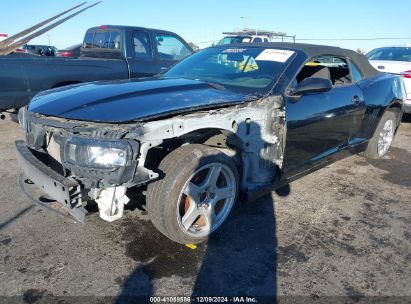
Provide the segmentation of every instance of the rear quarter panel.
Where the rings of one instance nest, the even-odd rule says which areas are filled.
[[[380,74],[382,75],[372,78],[363,80],[358,83],[359,86],[364,93],[366,110],[360,131],[359,137],[367,140],[371,138],[380,120],[386,109],[394,105],[402,110],[403,106],[403,100],[405,99],[406,93],[402,79],[398,76],[390,74]]]

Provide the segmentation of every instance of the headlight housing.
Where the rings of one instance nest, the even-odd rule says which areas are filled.
[[[18,121],[21,128],[25,129],[26,121],[26,107],[23,107],[19,109],[18,114]]]
[[[118,141],[108,141],[88,139],[77,137],[73,137],[72,139],[66,142],[64,153],[65,161],[72,165],[97,168],[116,168],[124,166],[127,164],[128,156],[130,152],[130,147],[125,143]]]

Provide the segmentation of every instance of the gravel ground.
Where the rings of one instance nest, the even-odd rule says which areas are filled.
[[[196,295],[305,296],[314,299],[331,296],[342,296],[350,302],[385,296],[407,296],[398,301],[411,301],[411,123],[403,122],[388,154],[383,160],[369,161],[359,155],[344,159],[292,183],[288,193],[267,195],[256,202],[238,205],[224,228],[213,236],[207,244],[199,245],[195,250],[171,242],[156,231],[138,201],[125,214],[124,218],[114,223],[103,222],[96,213],[88,216],[85,224],[78,224],[29,203],[19,193],[16,183],[19,170],[14,151],[14,140],[23,137],[18,125],[8,119],[0,122],[0,185],[0,296],[20,296],[20,300],[31,304],[54,296],[108,296],[114,301],[118,296],[137,295],[184,296]],[[2,297],[3,302],[13,298]]]

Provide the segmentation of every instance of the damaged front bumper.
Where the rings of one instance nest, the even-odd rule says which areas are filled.
[[[59,174],[47,166],[34,156],[23,140],[15,141],[18,160],[23,171],[24,177],[20,177],[19,184],[22,191],[33,201],[43,206],[53,209],[62,214],[70,214],[79,221],[83,223],[87,211],[82,207],[80,194],[81,194],[80,185],[75,181]],[[31,185],[34,183],[41,192],[33,190]],[[60,206],[56,205],[54,201],[58,202]]]
[[[140,145],[138,140],[123,137],[136,126],[130,125],[111,125],[100,123],[79,122],[62,119],[44,117],[34,113],[27,112],[27,108],[22,108],[19,113],[19,122],[25,131],[26,137],[25,141],[16,141],[16,148],[19,161],[24,173],[19,182],[21,191],[31,200],[45,207],[50,208],[64,214],[69,214],[75,217],[78,221],[83,222],[88,209],[97,204],[101,218],[110,222],[122,217],[125,204],[129,201],[126,195],[126,190],[131,187],[143,185],[157,178],[158,174],[144,167],[146,155]],[[90,157],[88,149],[93,150],[97,155],[104,149],[123,152],[124,161],[112,165],[84,163],[84,157]],[[113,153],[107,158],[111,160]]]
[[[91,200],[89,195],[93,196],[98,206],[100,217],[109,222],[116,220],[123,216],[124,205],[128,203],[129,200],[126,195],[126,186],[115,186],[102,189],[94,189],[86,195],[82,185],[74,179],[65,177],[55,171],[39,160],[27,146],[24,141],[19,140],[15,142],[18,160],[23,172],[19,179],[19,186],[21,191],[32,201],[48,209],[51,209],[64,216],[71,215],[79,222],[84,223],[85,217],[88,212],[83,204],[88,202],[83,199]]]

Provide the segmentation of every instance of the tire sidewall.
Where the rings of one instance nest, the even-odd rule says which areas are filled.
[[[395,114],[391,111],[387,110],[383,115],[375,131],[373,138],[370,140],[369,145],[367,151],[367,155],[372,158],[376,159],[385,156],[389,149],[382,155],[379,155],[378,150],[378,140],[379,142],[380,133],[382,130],[385,124],[389,119],[393,120],[394,126],[394,136],[395,134],[395,130],[397,127],[397,123]]]

